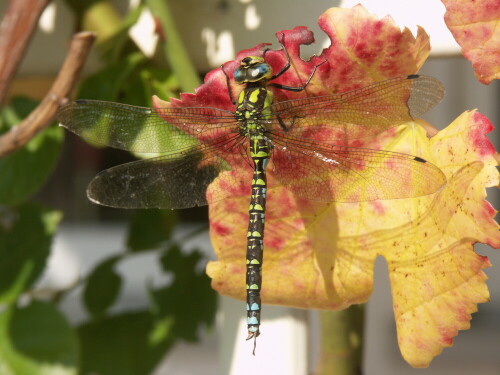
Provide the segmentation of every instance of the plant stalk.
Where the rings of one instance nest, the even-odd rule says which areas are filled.
[[[316,375],[362,375],[362,369],[363,342],[364,324],[364,317],[365,305],[353,305],[347,309],[340,311],[320,311],[321,338],[320,351],[318,364],[314,373]]]

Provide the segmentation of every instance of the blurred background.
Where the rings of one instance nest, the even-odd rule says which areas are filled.
[[[48,290],[69,290],[61,293],[60,306],[70,323],[79,327],[80,337],[85,337],[85,357],[93,359],[113,354],[110,341],[97,344],[92,340],[111,326],[108,335],[116,335],[125,341],[140,337],[139,331],[152,323],[144,316],[152,309],[162,310],[158,351],[143,368],[134,372],[124,372],[118,368],[101,373],[206,374],[308,374],[314,371],[318,353],[320,330],[318,312],[265,306],[265,334],[259,341],[256,357],[251,356],[251,345],[245,341],[244,303],[215,296],[203,271],[205,263],[214,257],[208,235],[208,215],[206,207],[163,213],[144,213],[106,208],[92,204],[86,198],[86,185],[98,171],[135,159],[126,152],[92,147],[68,132],[64,132],[64,143],[50,176],[35,195],[35,200],[62,212],[64,216],[53,241],[52,251],[39,286]],[[86,65],[76,96],[151,107],[151,95],[155,94],[164,99],[192,89],[205,73],[234,58],[237,51],[268,41],[279,48],[274,35],[276,31],[303,25],[314,31],[317,43],[301,50],[305,59],[329,45],[327,38],[317,25],[317,19],[328,7],[339,6],[351,7],[355,2],[282,0],[214,0],[152,1],[126,0],[82,2],[57,0],[50,3],[41,16],[35,35],[9,92],[10,107],[20,111],[47,93],[67,52],[69,40],[75,31],[86,29],[98,32],[98,40]],[[448,348],[424,370],[412,369],[402,358],[398,349],[386,262],[381,258],[377,260],[374,292],[367,306],[363,373],[368,375],[389,374],[463,375],[500,373],[500,274],[495,267],[500,265],[500,254],[486,246],[477,245],[476,252],[489,257],[493,267],[486,270],[492,302],[480,305],[473,317],[471,330],[460,332],[452,348]],[[496,126],[499,119],[499,81],[484,86],[475,79],[470,62],[464,59],[443,21],[444,6],[436,0],[409,4],[396,1],[365,1],[362,5],[379,16],[390,14],[398,25],[408,27],[415,32],[417,24],[423,26],[431,36],[432,54],[420,73],[436,77],[446,85],[447,93],[443,102],[423,118],[442,129],[464,111],[476,108]],[[175,71],[162,41],[161,28],[152,13],[164,22],[174,21],[182,47],[192,63],[196,78],[188,83],[179,78],[191,74]],[[179,319],[193,313],[185,322],[186,331],[160,336],[161,329],[171,332],[168,319]],[[128,325],[131,314],[140,315],[146,323],[122,338],[117,332]],[[175,281],[190,273],[193,287],[200,286],[194,294]],[[96,297],[98,302],[87,296],[111,284],[114,292]],[[498,191],[490,188],[488,200],[498,208]],[[159,300],[186,306],[177,310],[163,306]],[[489,137],[498,149],[498,132],[492,132]],[[8,1],[0,0],[0,15],[4,13]],[[100,323],[87,324],[89,317]],[[172,271],[166,263],[180,267]]]

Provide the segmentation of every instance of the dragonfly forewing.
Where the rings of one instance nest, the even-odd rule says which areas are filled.
[[[176,153],[183,150],[189,150],[202,141],[208,143],[225,135],[238,131],[238,124],[231,112],[215,108],[187,108],[183,107],[155,109],[102,101],[90,100],[77,100],[62,107],[58,114],[58,119],[61,125],[93,144],[142,153]]]
[[[274,104],[271,108],[275,118],[271,131],[274,136],[283,136],[287,134],[292,136],[343,142],[344,144],[349,140],[372,137],[391,128],[412,120],[434,107],[442,98],[444,94],[444,87],[438,80],[432,77],[414,75],[390,79],[344,93],[289,100]]]

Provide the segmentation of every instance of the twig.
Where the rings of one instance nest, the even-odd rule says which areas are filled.
[[[22,59],[36,27],[38,19],[50,0],[10,0],[7,6],[4,16],[0,25],[0,106],[3,104],[11,82]]]
[[[39,132],[51,123],[60,105],[65,103],[74,86],[95,38],[95,34],[88,32],[80,32],[73,37],[67,57],[54,83],[49,92],[33,112],[19,124],[13,127],[11,130],[0,137],[0,157],[1,157],[13,152],[23,146]]]

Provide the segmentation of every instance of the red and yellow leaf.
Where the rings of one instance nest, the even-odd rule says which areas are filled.
[[[342,309],[368,300],[373,286],[373,268],[376,257],[382,255],[388,262],[399,343],[403,356],[414,367],[425,367],[445,346],[449,346],[459,329],[466,329],[477,304],[489,300],[483,269],[489,265],[487,258],[477,255],[471,246],[477,241],[500,247],[498,225],[493,219],[495,211],[485,200],[485,187],[498,185],[495,151],[486,137],[492,126],[485,117],[475,112],[467,112],[430,139],[418,122],[409,122],[373,137],[354,141],[350,146],[389,150],[419,156],[435,164],[445,173],[449,182],[434,194],[416,198],[354,203],[320,203],[298,198],[278,182],[273,173],[274,161],[269,166],[262,296],[264,303],[321,309]],[[388,17],[379,20],[359,5],[351,9],[330,9],[321,16],[319,23],[333,43],[318,56],[306,62],[299,57],[300,45],[314,42],[313,34],[303,26],[277,33],[277,37],[285,46],[292,62],[291,70],[276,79],[276,83],[297,87],[305,82],[316,65],[326,60],[319,68],[304,93],[274,89],[275,101],[343,92],[391,78],[416,73],[429,54],[429,38],[421,28],[415,38],[407,29],[402,30]],[[250,169],[236,168],[219,176],[209,188],[208,194],[231,190],[231,198],[210,205],[210,227],[212,241],[218,260],[207,265],[207,273],[212,279],[212,286],[222,294],[241,299],[245,298],[245,259],[248,216]],[[235,110],[229,97],[225,72],[230,76],[239,62],[235,60],[208,74],[203,85],[193,94],[184,94],[179,101],[165,103],[156,98],[155,106],[211,106],[226,110]],[[283,50],[266,52],[266,58],[276,73],[287,63]],[[250,55],[262,55],[266,44],[238,53],[237,60]],[[412,182],[409,175],[406,181],[396,181],[404,185]],[[237,94],[238,86],[232,85],[232,92]],[[348,186],[347,190],[356,191],[357,186]],[[308,168],[305,162],[296,168]],[[387,104],[387,112],[395,107]],[[315,131],[313,126],[303,131]]]
[[[496,212],[485,199],[485,188],[499,184],[494,151],[485,137],[491,126],[483,116],[475,112],[467,112],[429,141],[420,130],[415,131],[412,124],[400,127],[397,139],[388,149],[411,152],[411,144],[418,144],[418,154],[423,155],[443,169],[448,178],[448,184],[436,194],[420,198],[356,203],[333,203],[329,205],[296,201],[284,188],[269,192],[265,254],[263,269],[263,302],[318,309],[342,309],[354,303],[366,302],[372,290],[374,260],[382,254],[388,263],[400,349],[404,357],[413,367],[425,367],[446,346],[450,346],[458,330],[469,328],[470,314],[476,311],[476,304],[488,301],[488,291],[482,269],[489,266],[488,259],[473,252],[473,243],[480,242],[500,248],[498,225],[493,219]],[[207,271],[212,278],[214,288],[223,294],[242,299],[246,293],[241,284],[245,273],[243,239],[246,233],[246,197],[226,201],[210,207],[212,238],[219,260],[209,264]]]
[[[462,53],[467,59],[471,61],[477,78],[481,82],[488,85],[492,80],[500,78],[500,6],[497,0],[483,0],[479,1],[469,0],[442,0],[447,10],[445,17],[445,22],[452,33],[455,39],[462,48]]]

